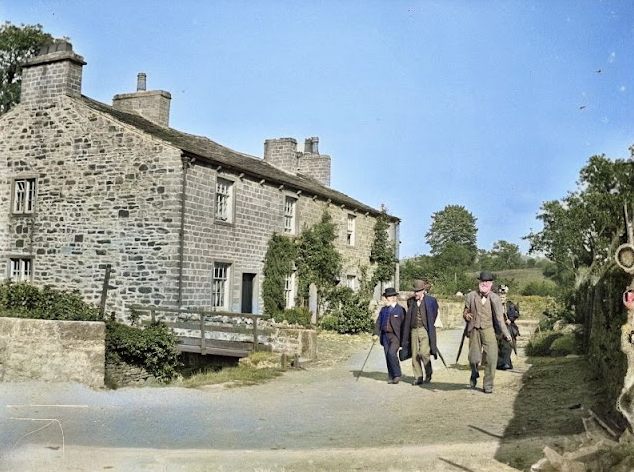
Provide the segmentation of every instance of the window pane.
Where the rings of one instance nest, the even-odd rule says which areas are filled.
[[[226,308],[226,297],[228,286],[228,278],[229,264],[220,263],[216,263],[213,270],[212,293],[212,307],[219,308]]]
[[[232,184],[234,184],[230,181],[218,178],[216,184],[216,210],[215,217],[224,221],[231,221],[231,212],[232,208],[231,204]]]
[[[296,199],[289,197],[285,197],[284,212],[284,232],[292,234],[296,233],[295,232],[295,211]]]
[[[16,179],[14,182],[14,192],[13,213],[31,213],[34,211],[35,199],[35,189],[36,191],[35,179]]]

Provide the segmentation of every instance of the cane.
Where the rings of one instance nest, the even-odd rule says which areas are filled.
[[[376,342],[376,339],[374,339],[367,356],[356,378],[356,380],[357,382],[369,357]]]

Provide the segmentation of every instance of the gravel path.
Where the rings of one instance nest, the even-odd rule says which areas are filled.
[[[410,361],[404,363],[404,381],[397,385],[388,385],[382,348],[375,346],[361,375],[355,379],[371,344],[357,349],[345,360],[329,366],[319,364],[285,374],[262,385],[236,388],[206,387],[202,389],[168,388],[121,389],[114,391],[95,391],[78,384],[0,383],[0,469],[18,472],[43,471],[252,471],[371,470],[489,471],[516,470],[494,460],[494,456],[513,413],[513,403],[521,385],[521,375],[527,368],[522,357],[518,360],[514,371],[498,372],[493,396],[468,388],[466,345],[459,364],[445,370],[440,360],[434,362],[433,383],[420,387],[413,387]],[[439,331],[439,346],[449,364],[454,362],[461,334],[458,330]]]

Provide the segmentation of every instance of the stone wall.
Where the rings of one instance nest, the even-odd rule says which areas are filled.
[[[93,388],[100,388],[104,386],[105,364],[105,324],[100,322],[60,321],[9,318],[0,318],[0,380],[10,382],[32,380],[38,380],[56,382],[66,382],[73,381],[85,384]]]
[[[369,258],[374,235],[375,216],[360,213],[295,192],[257,181],[228,170],[194,164],[188,171],[185,231],[185,251],[183,276],[184,290],[184,304],[191,308],[209,308],[211,303],[212,274],[214,262],[230,263],[230,286],[228,311],[241,312],[242,273],[256,274],[254,292],[253,313],[262,313],[263,305],[261,290],[263,279],[261,275],[269,239],[273,233],[284,234],[284,202],[287,195],[296,199],[297,230],[312,226],[320,221],[324,211],[328,211],[337,229],[336,249],[342,254],[343,263],[341,281],[345,283],[348,276],[361,278],[361,266],[369,267]],[[218,178],[231,182],[233,203],[232,217],[227,221],[215,219],[214,203],[216,182]],[[348,214],[355,217],[355,238],[353,246],[347,242]]]
[[[23,176],[37,177],[37,201],[35,214],[9,215],[4,226],[9,237],[0,240],[0,254],[5,257],[27,257],[33,260],[32,281],[40,286],[47,284],[66,290],[79,289],[85,301],[97,304],[100,299],[106,264],[112,266],[108,311],[123,313],[126,303],[144,304],[175,301],[178,260],[178,240],[182,165],[179,151],[84,106],[76,100],[63,96],[42,107],[20,105],[0,119],[0,147],[3,151],[0,165],[6,172],[0,181],[0,207],[3,215],[9,212],[13,179]]]

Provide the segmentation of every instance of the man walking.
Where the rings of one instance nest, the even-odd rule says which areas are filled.
[[[389,378],[388,383],[393,384],[398,384],[401,376],[401,371],[398,353],[400,347],[401,347],[404,323],[406,313],[404,308],[396,302],[398,294],[395,289],[390,287],[385,289],[384,296],[386,299],[386,305],[382,308],[376,321],[374,336],[375,341],[380,335],[380,342],[384,349]]]
[[[519,334],[519,330],[515,322],[520,315],[519,311],[514,303],[507,299],[509,288],[505,285],[501,285],[498,290],[498,293],[503,309],[505,323],[512,339],[511,343],[503,337],[501,332],[496,334],[498,341],[498,353],[497,370],[506,370],[514,368],[511,360],[512,353],[515,348],[516,339]]]
[[[411,347],[412,364],[415,377],[413,385],[418,385],[431,382],[432,376],[432,369],[431,356],[437,357],[435,322],[438,314],[438,306],[437,299],[427,294],[432,285],[427,280],[414,280],[414,295],[408,301],[408,307],[405,324],[403,346],[404,351]],[[423,378],[423,367],[425,376]]]
[[[500,332],[505,339],[510,342],[511,337],[504,320],[503,309],[499,296],[492,291],[494,277],[489,271],[482,271],[478,278],[479,282],[478,289],[470,292],[466,296],[463,317],[467,323],[466,329],[469,340],[469,360],[471,367],[471,373],[470,384],[472,388],[476,387],[479,376],[478,367],[483,357],[483,353],[487,360],[484,372],[483,393],[492,393],[498,357],[498,345],[496,337],[496,333]]]

